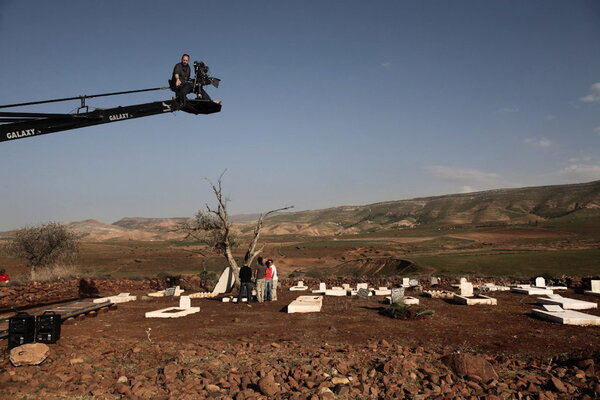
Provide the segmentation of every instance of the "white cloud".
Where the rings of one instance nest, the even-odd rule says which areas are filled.
[[[380,67],[383,68],[387,68],[391,66],[393,64],[390,62],[384,62],[380,64]]]
[[[431,165],[423,167],[427,172],[435,178],[456,182],[460,184],[462,190],[474,191],[476,187],[488,187],[498,185],[501,179],[500,175],[493,173],[475,169],[463,168],[452,166]]]
[[[521,111],[518,108],[514,107],[508,107],[500,110],[498,111],[505,113],[515,113]]]
[[[477,191],[471,186],[467,185],[464,186],[461,186],[460,191],[462,193],[469,193]]]
[[[598,161],[595,163],[587,163],[589,164],[575,163],[570,165],[557,172],[556,175],[564,179],[567,179],[574,182],[591,181],[600,179],[600,162]]]
[[[529,144],[535,146],[544,148],[552,146],[552,142],[548,139],[544,137],[540,137],[538,138],[527,138],[523,141],[525,144]]]
[[[558,117],[555,115],[548,114],[550,115],[546,115],[545,114],[544,119],[550,121],[555,119]]]
[[[599,133],[600,135],[600,126],[599,126],[595,128],[594,131]]]
[[[600,101],[600,82],[598,82],[591,85],[589,94],[579,99],[582,102],[587,102],[585,103]]]

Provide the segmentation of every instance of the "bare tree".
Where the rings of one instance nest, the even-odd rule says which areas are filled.
[[[206,204],[206,210],[201,210],[197,213],[192,221],[179,224],[175,231],[181,231],[186,233],[185,239],[192,239],[199,242],[218,254],[223,255],[232,269],[235,280],[235,286],[239,285],[239,267],[232,251],[237,244],[236,236],[233,232],[227,209],[228,198],[223,195],[222,184],[222,178],[226,171],[220,175],[216,185],[207,179],[217,200],[217,207],[213,208]],[[264,221],[267,216],[276,212],[292,208],[294,206],[288,206],[276,210],[272,210],[260,215],[253,232],[253,237],[249,244],[248,249],[245,255],[243,262],[249,265],[253,260],[264,248],[256,249],[257,244]]]
[[[79,241],[76,235],[61,224],[52,222],[37,226],[24,228],[17,231],[14,239],[7,247],[8,252],[17,257],[25,259],[29,267],[34,271],[39,267],[46,267],[60,263],[69,263],[75,258],[79,250]]]

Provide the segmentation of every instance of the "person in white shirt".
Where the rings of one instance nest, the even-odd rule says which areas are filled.
[[[272,301],[277,301],[277,292],[278,278],[277,269],[272,259],[267,260],[271,264],[272,272]]]

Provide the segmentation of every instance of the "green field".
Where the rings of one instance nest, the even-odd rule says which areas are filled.
[[[467,253],[467,252],[437,255],[414,255],[408,258],[419,266],[435,269],[437,274],[451,276],[455,276],[464,274],[481,276],[498,277],[502,276],[520,278],[536,276],[558,277],[563,276],[581,276],[600,275],[600,249],[588,249],[584,250],[532,251],[521,252],[491,253],[479,252]]]

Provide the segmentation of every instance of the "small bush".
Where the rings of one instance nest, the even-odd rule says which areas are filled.
[[[382,309],[379,313],[382,315],[397,319],[408,320],[417,319],[422,318],[428,315],[433,315],[435,311],[424,309],[418,309],[411,307],[407,305],[402,302],[398,302],[391,305],[390,307]]]

